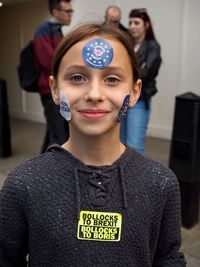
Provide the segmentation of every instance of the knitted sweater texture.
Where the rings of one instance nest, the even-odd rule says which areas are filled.
[[[53,146],[46,153],[24,163],[13,170],[6,180],[0,195],[0,267],[17,266],[21,267],[27,266],[26,257],[28,253],[29,266],[57,266],[61,267],[70,266],[101,266],[168,267],[186,266],[183,255],[179,251],[181,241],[180,232],[180,197],[177,179],[171,171],[161,163],[140,154],[131,148],[127,148],[121,157],[110,166],[87,166],[61,147]],[[103,240],[99,241],[91,240],[82,240],[77,238],[78,220],[81,211],[116,213],[121,214],[122,219],[120,240],[115,242]],[[107,233],[110,228],[106,227]]]

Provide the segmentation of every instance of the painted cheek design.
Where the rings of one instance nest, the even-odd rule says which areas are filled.
[[[63,117],[68,121],[72,120],[71,119],[71,114],[70,105],[65,95],[61,92],[60,93],[60,112]]]
[[[124,99],[122,106],[119,111],[117,118],[118,123],[119,122],[124,118],[125,118],[127,111],[128,113],[128,108],[130,96],[131,95],[127,95]]]
[[[86,43],[84,47],[83,48],[82,53],[83,59],[88,66],[94,68],[100,69],[105,68],[111,63],[113,56],[113,49],[111,45],[106,40],[101,38],[96,38],[98,39],[93,39]]]

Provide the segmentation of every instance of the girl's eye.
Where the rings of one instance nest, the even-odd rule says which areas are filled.
[[[70,78],[71,81],[75,82],[79,83],[77,82],[82,82],[86,80],[85,77],[81,76],[83,75],[77,74],[76,75],[72,75]]]
[[[112,76],[107,78],[106,79],[106,83],[112,86],[113,84],[113,86],[118,84],[120,82],[119,78]]]

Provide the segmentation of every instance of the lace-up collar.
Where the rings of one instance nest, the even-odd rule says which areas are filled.
[[[83,179],[88,185],[88,197],[91,204],[95,207],[99,207],[106,206],[111,197],[113,189],[117,179],[119,179],[121,184],[122,191],[123,205],[124,208],[127,208],[126,190],[123,172],[123,167],[116,165],[109,168],[103,169],[98,166],[96,170],[94,166],[90,169],[84,168],[80,168],[76,167],[74,172],[75,176],[76,187],[77,209],[77,219],[79,218],[79,214],[81,210],[81,198],[80,179]]]
[[[87,198],[88,198],[92,206],[99,207],[106,206],[106,204],[109,200],[112,194],[113,188],[115,186],[115,182],[118,180],[120,183],[121,190],[123,202],[122,203],[123,208],[127,209],[127,202],[125,181],[124,172],[124,167],[131,164],[130,159],[129,152],[130,148],[128,146],[123,154],[111,165],[105,166],[94,166],[86,165],[82,162],[76,158],[69,152],[63,148],[57,145],[52,145],[48,150],[52,147],[56,147],[64,153],[67,154],[74,163],[74,172],[76,195],[77,219],[79,219],[79,215],[81,210],[81,201],[82,203],[81,194],[81,188],[80,183],[83,182],[88,185],[89,191],[88,189],[88,194]]]

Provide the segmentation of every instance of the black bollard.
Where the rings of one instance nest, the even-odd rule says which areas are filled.
[[[8,109],[7,92],[6,83],[4,80],[0,79],[0,156],[5,157],[7,157],[11,155],[11,137],[10,128],[9,113]]]
[[[199,203],[200,181],[200,97],[190,92],[181,95],[176,97],[175,109],[170,155],[169,166],[177,176],[179,181],[181,195],[182,209],[182,225],[187,228],[191,228],[193,226],[198,223],[199,213]]]

